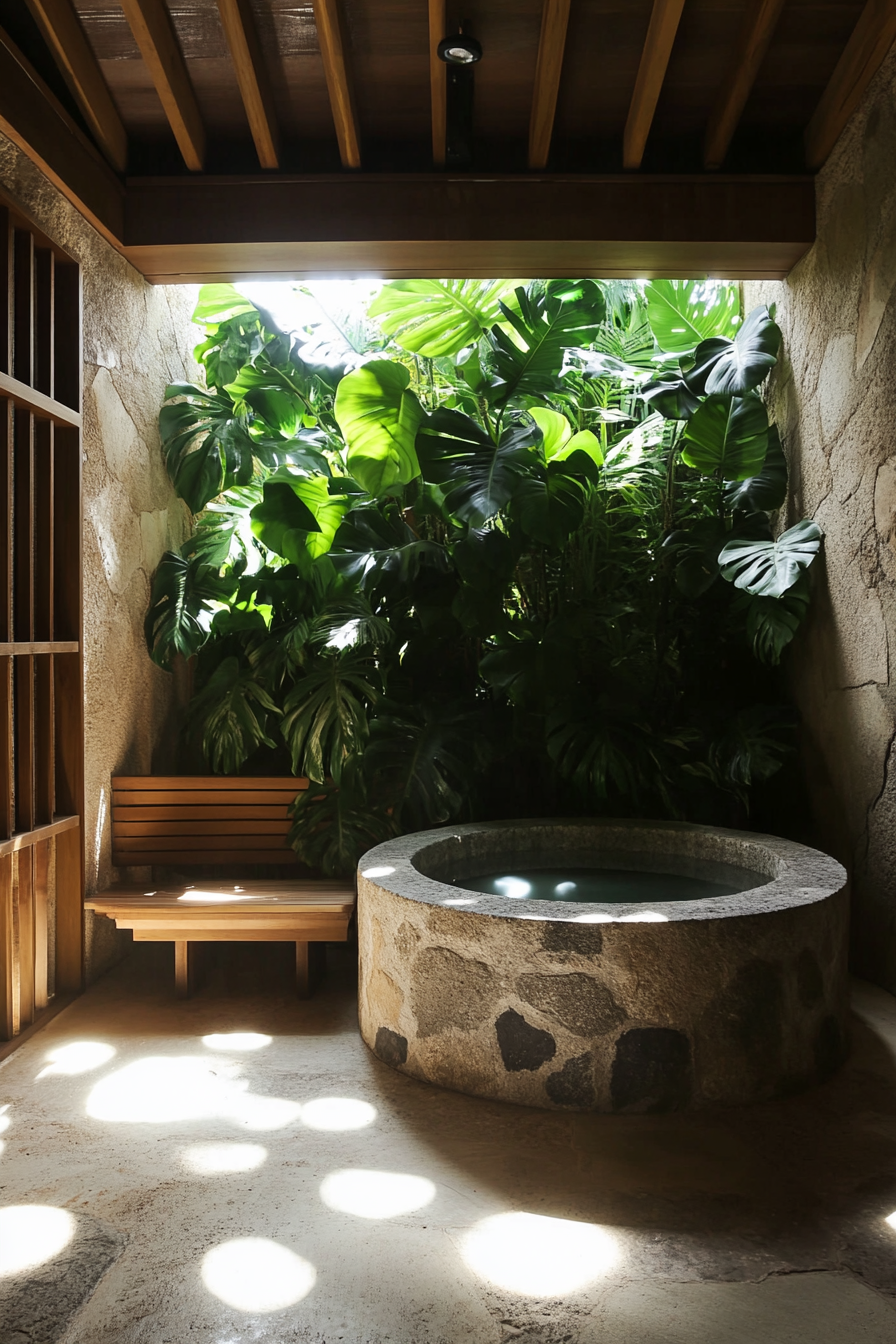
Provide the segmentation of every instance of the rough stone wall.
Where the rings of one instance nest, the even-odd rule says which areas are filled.
[[[13,144],[0,135],[0,185],[44,233],[74,256],[82,266],[84,351],[83,388],[84,516],[83,520],[86,794],[85,832],[87,892],[102,890],[114,876],[110,853],[110,777],[114,772],[141,773],[167,765],[166,749],[173,748],[176,687],[171,677],[152,664],[145,650],[142,627],[148,600],[150,578],[163,551],[186,538],[189,520],[185,506],[174,495],[164,469],[157,430],[158,412],[166,382],[189,376],[192,365],[190,316],[196,289],[152,287],[76,211]],[[112,922],[87,914],[87,977],[93,979],[118,956],[131,935],[117,934]]]
[[[776,302],[786,349],[771,393],[790,464],[792,486],[787,522],[814,517],[825,532],[824,560],[815,570],[815,597],[809,623],[797,642],[793,664],[794,688],[804,721],[804,758],[816,825],[815,842],[842,860],[853,879],[852,933],[854,969],[896,992],[896,684],[890,656],[896,645],[896,265],[896,51],[880,70],[861,109],[851,120],[817,182],[817,243],[783,284],[746,285],[746,309],[759,301]]]

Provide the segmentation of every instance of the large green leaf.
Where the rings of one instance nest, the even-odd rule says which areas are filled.
[[[572,429],[565,415],[546,407],[532,407],[529,412],[541,431],[542,435],[542,446],[545,459],[550,459],[564,448],[572,437]]]
[[[707,474],[719,472],[727,480],[742,480],[755,476],[761,469],[765,460],[768,440],[768,420],[765,405],[757,395],[751,394],[742,398],[719,395],[709,396],[687,423],[682,439],[682,457],[687,464]]]
[[[279,715],[279,710],[253,670],[240,667],[237,657],[228,657],[221,662],[198,695],[190,702],[189,715],[192,733],[201,735],[203,754],[214,773],[236,774],[254,750],[262,745],[273,748],[277,745],[265,730],[266,715]]]
[[[603,292],[595,281],[553,281],[517,289],[518,314],[502,303],[501,314],[514,331],[510,333],[495,325],[487,337],[491,348],[490,361],[494,374],[489,395],[492,401],[500,405],[520,396],[542,397],[557,389],[566,350],[589,345],[605,315]]]
[[[369,654],[362,650],[349,649],[344,652],[321,656],[317,663],[301,678],[286,698],[281,730],[292,756],[293,770],[321,784],[328,775],[338,784],[347,761],[358,758],[363,751],[368,735],[367,707],[377,700],[377,691],[371,681],[373,667]]]
[[[689,354],[706,338],[718,336],[732,338],[735,334],[740,307],[737,285],[698,281],[652,280],[645,287],[649,325],[660,349],[669,354]]]
[[[761,383],[775,364],[781,341],[781,332],[765,307],[761,305],[751,312],[732,341],[722,336],[709,339],[697,346],[692,364],[685,366],[685,380],[689,389],[699,395],[716,393],[743,396]]]
[[[680,374],[664,373],[650,380],[640,388],[640,394],[653,411],[657,411],[666,418],[679,421],[690,419],[700,406],[700,399],[688,386]]]
[[[547,466],[526,474],[520,482],[513,499],[513,516],[518,519],[526,534],[541,545],[560,548],[582,522],[586,492],[582,480],[564,470],[570,464],[552,462]]]
[[[347,466],[352,475],[367,492],[376,497],[390,492],[414,479],[420,471],[415,448],[415,437],[425,413],[415,395],[407,389],[410,378],[407,368],[391,361],[373,360],[346,375],[339,383],[333,412],[348,445]]]
[[[327,782],[300,793],[290,807],[294,821],[287,838],[303,862],[326,876],[352,878],[363,853],[396,833],[395,823],[380,798],[369,798],[360,762],[349,762],[344,769],[339,785]]]
[[[210,283],[200,287],[197,303],[191,319],[196,324],[207,324],[221,322],[235,315],[257,312],[255,305],[238,292],[231,283]]]
[[[369,316],[378,319],[383,331],[394,338],[403,349],[431,358],[456,354],[463,348],[478,341],[483,333],[501,317],[499,301],[512,295],[516,280],[457,280],[415,279],[394,281],[385,285],[368,309]]]
[[[490,520],[510,501],[522,476],[537,469],[541,464],[540,454],[541,432],[529,417],[511,416],[497,444],[468,418],[450,411],[439,411],[432,416],[417,441],[425,480],[445,486],[445,509],[449,514],[478,528]]]
[[[194,514],[201,511],[209,501],[231,486],[248,484],[253,475],[255,446],[249,434],[246,416],[236,412],[232,399],[225,393],[208,392],[192,384],[176,383],[166,387],[166,403],[160,412],[159,429],[168,472],[177,492]]]
[[[186,556],[170,551],[164,554],[153,578],[149,608],[145,617],[144,630],[147,646],[153,661],[167,668],[176,653],[189,658],[204,645],[208,637],[209,619],[215,604],[226,601],[233,596],[236,584],[232,578],[221,578],[214,567],[206,563],[202,555]]]
[[[396,704],[385,705],[370,724],[370,741],[365,751],[364,767],[376,780],[388,799],[397,823],[405,831],[444,824],[460,815],[466,800],[470,770],[471,743],[475,747],[480,730],[477,716],[469,711],[448,709],[440,703],[403,707]]]
[[[337,569],[367,591],[372,591],[385,582],[388,587],[407,591],[423,566],[444,572],[449,567],[445,546],[433,540],[419,538],[401,515],[397,505],[390,501],[384,511],[381,500],[379,507],[367,505],[353,508],[345,517],[335,537],[332,558]]]
[[[722,577],[741,589],[760,597],[779,598],[796,584],[803,570],[811,564],[820,548],[822,532],[812,520],[803,520],[772,541],[734,538],[724,546],[719,555]]]
[[[342,519],[350,505],[349,497],[332,493],[332,486],[337,483],[321,476],[310,477],[293,472],[287,467],[282,467],[264,482],[262,501],[251,510],[252,531],[267,548],[300,566],[305,554],[315,559],[329,551]]]
[[[780,597],[758,597],[744,591],[737,595],[738,610],[746,615],[746,633],[753,651],[759,661],[773,665],[779,664],[783,651],[795,636],[807,613],[811,595],[807,570],[802,570],[795,584]]]
[[[761,470],[758,474],[738,482],[729,482],[724,495],[725,506],[732,511],[752,512],[761,510],[770,511],[780,508],[786,499],[788,476],[787,464],[777,427],[770,424],[768,432],[768,445],[765,460]]]

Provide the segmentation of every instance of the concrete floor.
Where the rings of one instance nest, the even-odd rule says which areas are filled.
[[[494,1344],[508,1339],[580,1344],[892,1344],[896,1337],[896,1216],[896,1113],[896,999],[864,984],[856,984],[853,1058],[837,1078],[810,1094],[733,1113],[617,1117],[546,1113],[462,1097],[397,1075],[369,1054],[356,1033],[353,968],[344,948],[333,955],[326,983],[309,1003],[290,996],[288,948],[237,948],[187,1004],[174,1000],[169,948],[145,944],[0,1066],[0,1124],[8,1120],[0,1163],[0,1209],[35,1203],[75,1215],[78,1237],[37,1269],[0,1277],[0,1295],[23,1288],[23,1301],[45,1304],[43,1323],[13,1321],[2,1341],[78,1344],[276,1344],[297,1341],[319,1344]],[[53,1284],[65,1281],[69,1298],[53,1307]],[[96,1251],[72,1260],[74,1244]]]

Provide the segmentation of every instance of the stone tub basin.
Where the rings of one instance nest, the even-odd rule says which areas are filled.
[[[771,836],[670,822],[542,820],[475,824],[418,833],[384,843],[368,852],[359,864],[360,1026],[364,1041],[384,1062],[411,1076],[466,1093],[538,1107],[611,1112],[647,1112],[756,1101],[800,1089],[830,1076],[845,1056],[847,999],[846,938],[848,920],[846,874],[837,862],[820,852]],[[617,902],[514,899],[473,889],[480,873],[562,867],[580,870],[600,865],[687,873],[696,863],[702,872],[734,872],[729,894],[690,899],[657,900],[665,889],[652,884],[650,901]]]

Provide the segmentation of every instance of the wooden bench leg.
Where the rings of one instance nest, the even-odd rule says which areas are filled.
[[[296,941],[296,991],[299,998],[306,999],[310,997],[309,954],[309,943]]]
[[[193,945],[188,941],[176,940],[175,945],[175,974],[176,994],[179,999],[189,998],[194,989],[194,974],[195,960],[193,954]]]

